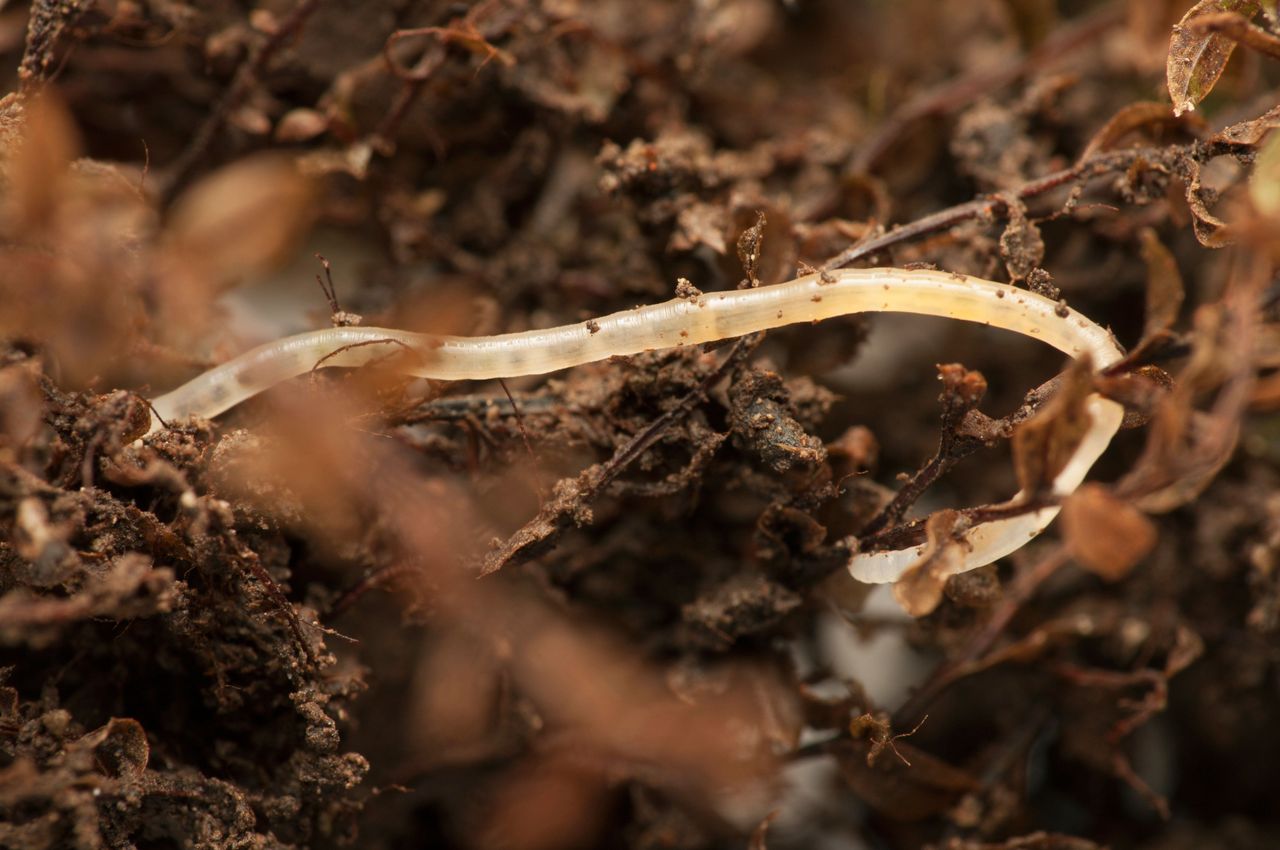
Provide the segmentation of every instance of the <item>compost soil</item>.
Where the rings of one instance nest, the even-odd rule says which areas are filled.
[[[1216,2],[673,0],[121,2],[0,3],[0,294],[0,846],[16,848],[586,848],[835,847],[1030,850],[1280,847],[1280,303],[1275,274],[1280,214],[1275,3]],[[660,351],[507,382],[447,384],[403,378],[396,357],[353,372],[320,368],[210,421],[177,422],[149,436],[149,399],[255,343],[332,321],[467,335],[547,327],[697,292],[766,285],[835,265],[925,265],[1028,287],[1109,326],[1131,356],[1099,377],[1026,340],[937,320],[859,315],[689,350]],[[942,570],[965,525],[1055,500],[1046,487],[1091,391],[1123,402],[1127,427],[1050,532],[1000,563],[956,576]],[[929,541],[930,561],[874,596],[843,570],[856,549]]]

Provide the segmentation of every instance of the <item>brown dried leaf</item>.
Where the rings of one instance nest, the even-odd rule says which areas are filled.
[[[831,746],[830,750],[851,790],[869,805],[889,818],[902,821],[922,820],[949,809],[961,795],[979,787],[978,778],[900,740],[896,745],[902,758],[880,758],[871,763],[867,759],[875,743],[866,739],[840,742]]]
[[[169,229],[170,244],[182,261],[202,265],[217,285],[235,282],[243,276],[261,273],[286,260],[313,219],[313,186],[287,157],[261,155],[240,160],[201,180],[176,202]]]
[[[39,388],[36,370],[27,364],[0,367],[0,450],[13,450],[23,446],[38,433],[44,413],[43,396]]]
[[[1272,108],[1259,117],[1227,126],[1215,134],[1210,141],[1244,145],[1253,145],[1258,143],[1272,130],[1280,126],[1280,106]]]
[[[1235,41],[1217,33],[1202,33],[1189,23],[1198,16],[1222,12],[1239,12],[1251,18],[1258,10],[1257,0],[1199,0],[1173,28],[1166,65],[1167,86],[1173,103],[1175,116],[1191,111],[1212,91],[1236,45]]]
[[[329,122],[327,117],[317,110],[305,108],[295,108],[286,113],[276,124],[274,134],[276,141],[284,143],[294,143],[310,140],[324,133],[328,128]]]
[[[1129,503],[1114,496],[1106,486],[1087,482],[1064,501],[1061,519],[1064,537],[1071,555],[1084,567],[1107,581],[1116,581],[1125,577],[1138,562],[1150,552],[1156,541],[1156,532],[1153,524],[1144,514]]]
[[[1017,479],[1024,494],[1028,499],[1050,490],[1054,480],[1073,455],[1091,424],[1085,402],[1093,388],[1092,365],[1088,356],[1075,361],[1064,373],[1055,395],[1032,417],[1016,426],[1012,438],[1012,450]]]
[[[1200,178],[1201,171],[1200,164],[1193,161],[1188,161],[1188,179],[1185,190],[1185,195],[1192,218],[1193,231],[1200,243],[1206,247],[1215,248],[1225,247],[1235,242],[1235,233],[1228,223],[1214,214],[1209,210],[1203,194],[1203,189]]]
[[[71,164],[78,154],[80,146],[79,136],[72,117],[60,98],[48,90],[26,102],[20,140],[12,154],[4,164],[4,171],[9,183],[5,215],[20,230],[38,229],[50,223],[62,199],[62,189],[67,179]]]
[[[79,739],[74,746],[93,750],[95,763],[109,776],[127,780],[137,780],[145,772],[149,759],[149,746],[144,729],[138,721],[128,718],[112,718],[107,724]]]
[[[1167,105],[1157,102],[1142,101],[1124,106],[1110,118],[1104,126],[1095,133],[1079,157],[1079,161],[1085,161],[1097,153],[1111,148],[1127,135],[1149,125],[1165,125],[1194,124],[1196,129],[1202,129],[1205,123],[1197,116],[1185,116],[1180,119],[1176,116],[1170,115]]]
[[[1148,441],[1140,460],[1118,485],[1117,491],[1148,513],[1164,513],[1189,502],[1200,494],[1232,456],[1240,431],[1241,419],[1254,385],[1253,351],[1257,338],[1258,295],[1269,283],[1273,274],[1269,259],[1260,254],[1241,254],[1222,302],[1201,306],[1193,315],[1192,352],[1172,391],[1158,404],[1148,430]],[[1197,410],[1198,399],[1212,399],[1208,410]]]
[[[758,287],[762,283],[758,274],[764,237],[764,233],[767,222],[766,216],[763,210],[757,210],[755,223],[742,232],[737,241],[737,254],[746,277],[740,286]]]
[[[1142,258],[1147,267],[1146,301],[1143,340],[1147,339],[1159,332],[1168,330],[1176,320],[1185,296],[1183,282],[1175,259],[1171,253],[1161,242],[1152,228],[1144,228],[1140,233]]]
[[[964,529],[961,515],[953,510],[943,510],[931,515],[926,522],[927,546],[919,561],[907,568],[893,586],[894,597],[909,615],[919,617],[929,614],[941,603],[947,579],[961,571],[964,561],[965,547],[957,538]]]
[[[1239,44],[1274,58],[1280,58],[1280,39],[1249,22],[1248,18],[1236,13],[1220,13],[1199,17],[1189,24],[1196,32],[1203,34],[1218,34]]]

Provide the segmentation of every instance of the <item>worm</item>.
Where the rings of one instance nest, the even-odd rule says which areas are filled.
[[[360,367],[404,348],[416,354],[398,366],[411,375],[440,380],[491,379],[541,374],[613,357],[666,348],[712,342],[787,325],[864,312],[895,312],[943,317],[1001,328],[1037,339],[1076,359],[1087,355],[1096,369],[1106,369],[1124,355],[1111,333],[1074,310],[1036,294],[1004,284],[942,271],[876,268],[810,274],[779,285],[699,295],[614,313],[591,321],[547,329],[479,337],[433,335],[373,327],[337,327],[302,333],[261,345],[206,372],[153,401],[153,433],[171,422],[193,416],[211,418],[286,379],[309,372],[317,366]],[[962,570],[977,568],[1012,553],[1043,530],[1058,514],[1057,505],[976,525],[961,536],[966,549]],[[1085,402],[1091,425],[1070,460],[1054,479],[1053,494],[1061,499],[1077,488],[1120,426],[1124,409],[1117,403],[1093,393]],[[871,583],[893,582],[924,555],[924,544],[896,550],[856,553],[848,564],[854,578]]]

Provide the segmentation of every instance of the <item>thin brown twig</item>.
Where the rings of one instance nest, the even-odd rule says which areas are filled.
[[[1072,183],[1085,182],[1125,170],[1141,161],[1158,162],[1181,158],[1189,158],[1199,162],[1250,147],[1224,140],[1206,143],[1196,141],[1187,145],[1155,148],[1145,147],[1104,152],[1061,170],[1028,182],[1013,190],[979,198],[939,211],[852,246],[826,261],[821,268],[825,270],[837,269],[890,247],[971,220],[989,218],[1013,204],[1041,196]]]

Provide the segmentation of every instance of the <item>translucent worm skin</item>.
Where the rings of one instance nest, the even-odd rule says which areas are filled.
[[[545,373],[612,357],[658,349],[711,342],[787,325],[864,312],[899,312],[951,318],[1010,330],[1042,341],[1073,357],[1090,356],[1096,369],[1106,368],[1124,355],[1111,334],[1082,315],[1033,293],[990,281],[931,270],[865,269],[810,275],[774,286],[707,294],[619,312],[588,322],[548,329],[483,337],[438,336],[371,327],[342,327],[307,332],[259,346],[203,374],[152,402],[159,419],[169,422],[192,416],[211,418],[279,382],[305,373],[318,366],[359,367],[408,347],[416,356],[402,360],[407,373],[439,380],[492,379]],[[1057,506],[975,526],[963,536],[969,548],[963,569],[983,566],[1020,548],[1055,518]],[[1078,486],[1118,429],[1124,412],[1119,405],[1094,394],[1086,403],[1093,423],[1072,459],[1053,482],[1056,495],[1065,496]],[[923,555],[923,545],[899,550],[856,554],[848,566],[855,579],[874,583],[892,582]]]

